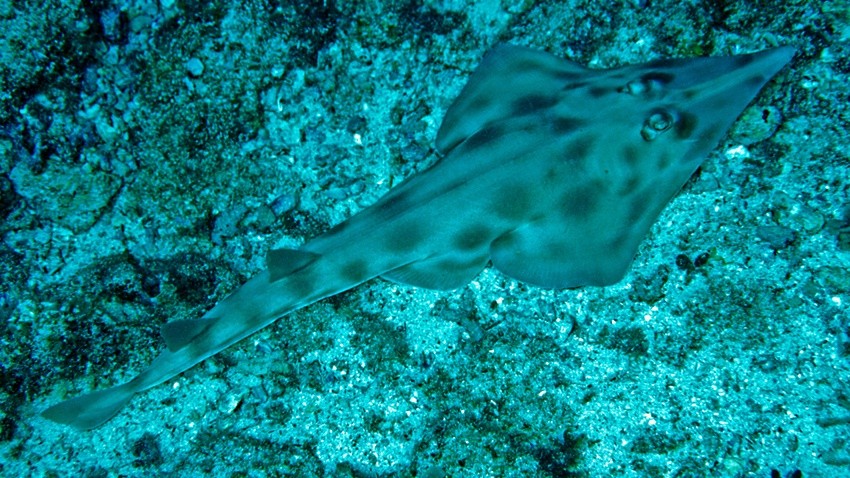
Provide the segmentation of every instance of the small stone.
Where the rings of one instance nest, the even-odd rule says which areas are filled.
[[[740,121],[736,122],[731,133],[733,140],[747,146],[760,142],[770,137],[776,130],[782,122],[782,114],[778,108],[770,106],[759,108],[748,108],[742,115]]]
[[[285,193],[278,197],[271,203],[270,207],[274,214],[278,217],[290,211],[296,207],[297,201],[294,195],[287,193]]]
[[[242,226],[248,229],[266,232],[274,224],[276,217],[271,208],[265,205],[261,205],[248,213],[242,221]]]
[[[189,59],[186,64],[186,68],[190,76],[195,77],[199,77],[203,74],[204,66],[202,62],[198,58],[192,57],[194,58]]]
[[[822,213],[813,208],[806,205],[794,204],[786,210],[780,211],[777,218],[777,222],[781,225],[793,228],[800,228],[811,234],[819,232],[825,226],[825,219]]]
[[[238,204],[233,207],[223,212],[216,217],[214,221],[213,229],[211,233],[211,238],[214,244],[219,245],[223,244],[225,238],[236,236],[239,232],[239,224],[248,212],[248,208],[243,204]]]
[[[647,275],[638,275],[632,283],[632,288],[629,294],[630,300],[643,302],[649,304],[653,304],[665,297],[664,286],[668,280],[671,271],[668,266],[662,265],[657,268],[655,272]]]
[[[676,256],[675,261],[676,265],[680,270],[691,271],[694,269],[694,264],[688,256],[684,254],[680,254]]]
[[[694,266],[698,268],[703,266],[708,263],[708,262],[711,257],[711,253],[709,252],[704,252],[700,254],[694,259]]]
[[[837,266],[828,265],[819,268],[815,271],[814,278],[821,287],[825,287],[833,293],[847,293],[850,289],[850,277],[848,277],[847,271],[842,268]]]
[[[787,227],[781,226],[760,226],[757,230],[757,236],[761,239],[769,244],[772,249],[782,249],[793,243],[796,239],[797,235],[795,231]]]
[[[130,19],[130,30],[134,33],[139,33],[143,31],[148,29],[153,21],[152,16],[144,14],[139,14]]]

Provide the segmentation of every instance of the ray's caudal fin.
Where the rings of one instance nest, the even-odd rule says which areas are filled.
[[[97,427],[111,418],[121,410],[130,400],[136,392],[130,383],[120,385],[67,400],[53,406],[42,412],[43,417],[58,423],[70,425],[80,429],[89,429]]]
[[[171,378],[292,311],[378,276],[400,283],[434,289],[457,289],[473,279],[489,262],[506,276],[541,287],[556,288],[614,284],[623,278],[640,244],[665,205],[690,177],[761,88],[793,57],[794,49],[782,47],[746,55],[658,61],[606,70],[592,70],[541,51],[502,45],[487,54],[445,116],[435,143],[444,158],[403,183],[372,205],[327,232],[306,242],[299,250],[280,249],[269,252],[266,268],[197,320],[169,322],[162,331],[167,347],[141,374],[125,384],[62,402],[42,412],[45,418],[82,429],[94,428],[113,417],[134,395]]]

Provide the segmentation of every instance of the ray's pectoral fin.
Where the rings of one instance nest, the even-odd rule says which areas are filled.
[[[469,254],[442,254],[422,260],[416,261],[382,274],[382,278],[402,284],[438,290],[452,290],[463,286],[468,283],[483,270],[487,263],[488,259],[486,252]]]
[[[495,239],[490,246],[490,254],[494,267],[506,275],[520,281],[547,288],[568,288],[589,285],[602,286],[616,283],[623,277],[631,262],[642,236],[635,239],[627,231],[623,231],[624,235],[608,237],[582,237],[569,231],[561,221],[548,219],[526,224]]]

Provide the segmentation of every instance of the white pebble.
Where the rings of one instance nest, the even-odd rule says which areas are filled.
[[[194,57],[188,60],[186,64],[186,68],[189,74],[194,77],[199,77],[203,74],[204,66],[202,62],[197,58]]]

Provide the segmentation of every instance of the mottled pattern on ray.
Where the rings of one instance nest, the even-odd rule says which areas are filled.
[[[510,277],[543,287],[569,287],[613,284],[623,277],[639,245],[664,206],[691,175],[762,86],[791,59],[794,50],[786,47],[740,56],[661,61],[607,70],[591,70],[540,51],[501,45],[488,54],[447,113],[435,143],[445,157],[430,168],[404,182],[373,205],[297,250],[280,249],[269,252],[267,268],[197,320],[173,321],[161,329],[168,348],[146,369],[128,383],[56,404],[42,413],[47,419],[84,429],[96,427],[111,418],[136,394],[170,378],[293,311],[378,276],[411,285],[440,289],[458,288],[473,278],[492,259],[493,266]]]

